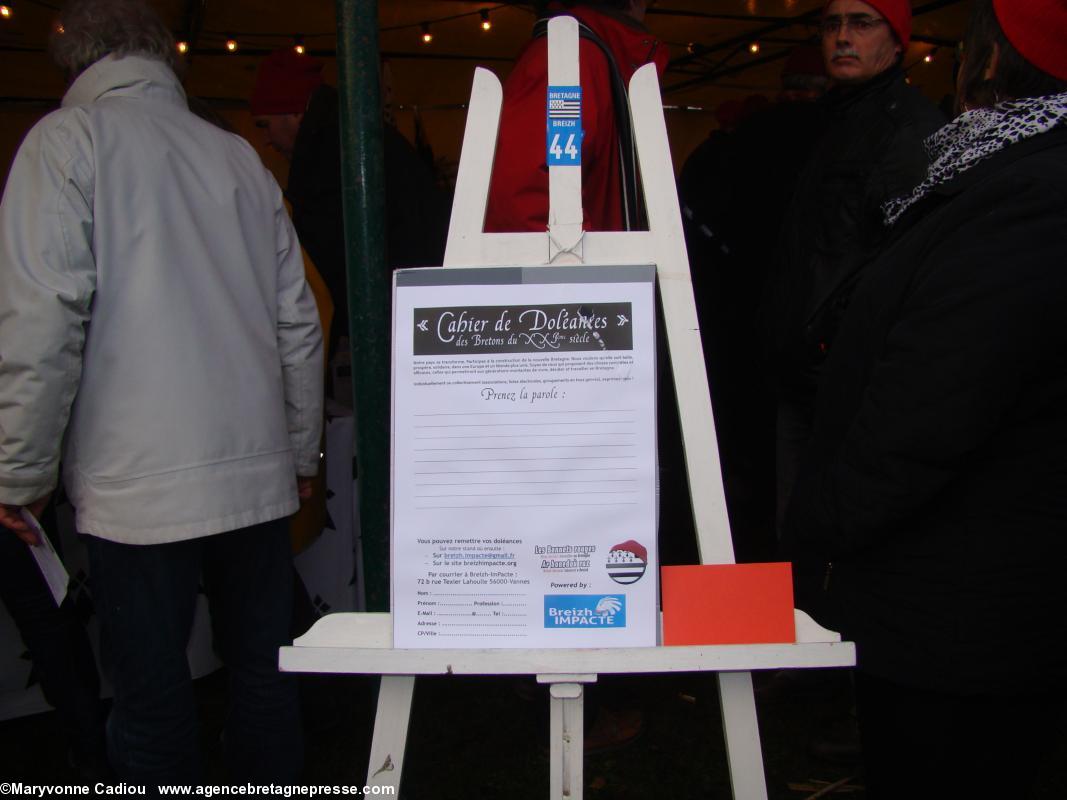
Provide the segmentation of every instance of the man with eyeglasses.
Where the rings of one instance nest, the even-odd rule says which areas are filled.
[[[881,221],[880,205],[911,188],[925,176],[927,158],[921,142],[945,121],[933,103],[907,85],[901,62],[911,34],[911,9],[908,0],[831,0],[825,5],[820,22],[823,58],[833,86],[823,100],[826,119],[824,132],[801,172],[782,233],[782,254],[772,274],[763,310],[769,363],[779,400],[777,458],[777,520],[780,525],[796,473],[797,460],[809,434],[818,375],[851,290],[861,270],[877,250],[886,233]]]
[[[776,441],[776,523],[779,536],[801,456],[811,434],[818,377],[854,285],[886,236],[880,206],[910,189],[925,177],[928,159],[921,142],[945,122],[934,104],[906,84],[902,61],[911,35],[911,8],[908,0],[831,0],[825,4],[819,23],[822,55],[832,87],[822,100],[825,128],[800,173],[782,231],[779,257],[773,265],[761,316],[770,376],[778,398]],[[831,565],[794,560],[795,603],[832,629],[835,621],[824,613],[826,583],[832,576]],[[809,750],[837,759],[859,757],[855,738],[838,739],[844,728],[834,725],[835,737],[817,736],[808,744]]]
[[[827,5],[819,26],[822,36],[822,47],[828,73],[834,81],[846,85],[866,82],[888,70],[899,62],[910,35],[910,7],[908,3],[876,2],[872,5],[856,0],[850,2],[832,2]],[[886,10],[882,13],[876,11],[879,6]]]

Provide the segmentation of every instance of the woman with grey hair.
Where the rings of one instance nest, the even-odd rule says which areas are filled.
[[[926,141],[932,159],[925,181],[883,208],[892,239],[856,290],[820,386],[815,434],[795,488],[786,530],[793,552],[831,562],[825,591],[845,636],[857,642],[857,704],[870,798],[1024,797],[1055,740],[1067,674],[1067,535],[1067,227],[1067,7],[1062,0],[977,0],[966,36],[958,84],[960,115]]]
[[[237,784],[294,784],[301,775],[303,751],[295,677],[278,672],[277,649],[291,642],[292,562],[288,523],[319,468],[322,415],[322,335],[300,248],[277,183],[248,142],[193,115],[175,70],[175,45],[163,22],[140,0],[75,0],[63,10],[52,50],[72,80],[59,107],[29,131],[12,164],[0,209],[0,524],[25,533],[21,508],[37,509],[56,487],[58,465],[88,552],[103,664],[115,692],[106,730],[108,758],[121,781],[139,786],[198,785],[205,777],[187,648],[202,594],[210,609],[214,647],[228,669],[229,693],[225,732],[227,778]]]
[[[49,49],[53,60],[72,79],[94,63],[107,55],[123,56],[133,54],[147,56],[163,62],[178,73],[181,63],[173,36],[156,13],[141,0],[72,0],[63,7],[59,21],[50,38]]]

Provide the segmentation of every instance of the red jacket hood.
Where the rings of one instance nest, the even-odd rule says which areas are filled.
[[[504,97],[485,226],[486,232],[515,231],[544,231],[547,227],[549,184],[545,145],[548,46],[545,36],[533,38],[521,52],[503,87]],[[617,231],[624,230],[618,139],[607,62],[590,41],[579,41],[583,90],[582,191],[585,230]],[[666,46],[628,16],[602,7],[579,6],[565,10],[589,27],[612,53],[622,78],[627,86],[635,70],[647,63],[655,63],[661,76],[669,59]],[[551,12],[564,11],[556,3]]]
[[[639,23],[623,13],[604,8],[580,5],[567,9],[554,2],[549,8],[551,14],[573,16],[593,30],[607,45],[616,56],[620,72],[627,85],[635,69],[653,61],[656,65],[658,73],[661,78],[669,60],[668,48]],[[617,59],[620,53],[625,54],[625,61]]]

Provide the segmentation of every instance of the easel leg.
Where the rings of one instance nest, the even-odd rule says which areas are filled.
[[[584,786],[584,733],[583,724],[584,702],[584,686],[579,683],[557,683],[550,686],[550,800],[581,800]]]
[[[750,672],[719,672],[718,676],[720,701],[733,796],[734,800],[767,800],[767,793],[758,723]]]
[[[382,676],[380,686],[376,716],[368,769],[367,785],[377,787],[393,787],[393,796],[398,796],[415,682],[414,676]]]

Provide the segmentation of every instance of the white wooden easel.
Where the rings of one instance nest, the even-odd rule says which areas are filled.
[[[378,674],[382,676],[367,784],[399,790],[415,676],[441,674],[535,675],[550,688],[550,800],[581,800],[583,789],[583,684],[595,681],[598,674],[716,671],[733,794],[735,800],[766,800],[767,794],[751,678],[751,670],[850,666],[855,663],[854,646],[814,623],[804,612],[797,610],[797,643],[788,644],[553,650],[404,650],[392,648],[392,623],[389,613],[330,614],[279,654],[282,670],[296,672]],[[580,168],[549,167],[550,205],[548,233],[485,234],[483,228],[502,99],[501,83],[490,71],[476,69],[464,138],[445,260],[445,267],[655,264],[662,297],[701,563],[734,563],[706,372],[657,76],[654,64],[638,69],[630,83],[630,102],[649,225],[648,232],[583,233]],[[549,22],[549,86],[579,86],[577,22],[570,17],[556,17]]]

